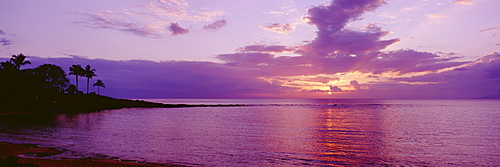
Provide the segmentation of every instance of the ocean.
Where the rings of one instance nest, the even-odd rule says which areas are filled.
[[[69,114],[56,112],[41,114],[21,114],[0,116],[0,141],[22,144],[35,144],[47,147],[54,147],[64,152],[47,158],[53,159],[70,158],[107,158],[132,160],[140,162],[194,166],[500,166],[500,100],[340,100],[332,99],[324,100],[302,99],[145,99],[149,101],[176,104],[241,104],[245,106],[223,107],[160,108],[137,108],[110,110],[89,113]]]

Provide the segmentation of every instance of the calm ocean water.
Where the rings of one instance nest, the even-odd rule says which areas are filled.
[[[0,116],[0,140],[15,143],[31,143],[62,149],[64,153],[49,158],[83,158],[87,157],[108,158],[114,157],[145,162],[196,166],[341,166],[500,166],[500,100],[313,100],[253,99],[210,100],[174,99],[148,99],[155,102],[189,104],[245,104],[249,106],[231,107],[159,108],[145,109],[123,109],[77,114],[63,114],[59,113],[8,115]]]

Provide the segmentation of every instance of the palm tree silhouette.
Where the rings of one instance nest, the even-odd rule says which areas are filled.
[[[83,72],[83,76],[87,78],[87,95],[89,92],[89,85],[90,79],[94,76],[96,76],[95,71],[95,69],[91,69],[93,68],[89,65],[86,65]]]
[[[10,60],[15,66],[19,71],[21,66],[21,65],[30,64],[32,63],[29,61],[25,61],[26,57],[27,56],[25,56],[21,53],[17,55],[12,55],[12,58]]]
[[[73,65],[69,68],[70,72],[69,75],[75,75],[76,79],[75,81],[76,83],[76,89],[78,92],[78,87],[79,83],[78,76],[84,76],[84,70],[81,66],[80,64],[75,64],[77,65]]]
[[[105,88],[105,84],[101,81],[103,80],[98,79],[96,82],[96,83],[93,84],[93,86],[97,86],[98,88],[98,94],[100,94],[100,92],[99,88],[101,87]]]

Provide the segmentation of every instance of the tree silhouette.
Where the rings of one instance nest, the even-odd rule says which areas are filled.
[[[80,76],[84,76],[84,70],[81,66],[80,64],[75,64],[77,65],[72,65],[69,69],[70,71],[69,75],[75,75],[76,89],[78,91],[79,82],[78,77]]]
[[[105,84],[101,81],[103,80],[98,79],[96,82],[96,83],[93,84],[93,86],[97,86],[98,87],[98,94],[100,94],[100,89],[99,88],[101,87],[105,88]]]
[[[87,78],[87,95],[89,92],[89,85],[90,79],[94,76],[96,76],[95,71],[95,69],[91,69],[93,68],[89,65],[86,65],[83,72],[83,76]]]
[[[21,53],[17,55],[12,55],[12,58],[10,60],[14,65],[16,69],[20,70],[21,65],[31,64],[31,62],[29,61],[25,61],[26,57],[27,56],[25,56]]]
[[[10,61],[5,61],[7,62],[1,62],[0,65],[0,69],[7,70],[12,70],[17,69],[15,65]]]
[[[70,84],[66,90],[67,93],[70,94],[77,94],[77,90],[78,91],[75,85],[71,84],[71,86]]]
[[[50,64],[43,64],[33,70],[34,73],[36,77],[38,77],[44,81],[45,81],[45,88],[53,89],[58,91],[59,92],[64,92],[64,90],[68,85],[69,81],[66,77],[64,70],[60,67],[56,65]]]

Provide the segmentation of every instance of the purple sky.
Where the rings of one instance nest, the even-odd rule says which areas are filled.
[[[23,68],[35,67],[43,63],[54,63],[67,70],[72,64],[92,65],[96,69],[97,76],[92,80],[102,79],[107,87],[101,90],[102,94],[114,97],[129,98],[471,98],[500,94],[500,41],[497,35],[500,31],[498,8],[500,0],[417,0],[413,1],[391,0],[336,0],[332,1],[254,0],[231,1],[227,0],[133,0],[113,1],[21,0],[0,2],[0,59],[4,61],[14,54],[24,53],[33,64]],[[73,84],[75,77],[69,77]]]

